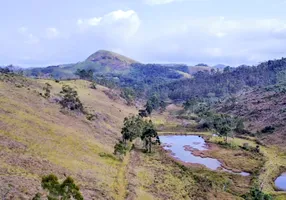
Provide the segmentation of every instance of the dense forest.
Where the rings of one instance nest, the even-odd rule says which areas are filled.
[[[152,89],[153,93],[157,93],[163,98],[169,98],[173,100],[186,100],[192,97],[200,97],[205,98],[209,97],[218,98],[231,94],[235,93],[246,87],[265,86],[271,85],[282,82],[286,82],[286,58],[283,58],[279,60],[268,61],[252,67],[248,66],[242,66],[235,68],[226,67],[222,72],[217,70],[205,71],[201,71],[195,74],[193,79],[189,79],[179,80],[165,85],[161,85],[158,87]]]

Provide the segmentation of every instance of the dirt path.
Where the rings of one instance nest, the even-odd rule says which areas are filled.
[[[140,163],[140,158],[139,153],[141,153],[141,151],[137,149],[135,149],[130,152],[130,161],[127,167],[127,169],[126,176],[129,181],[127,188],[128,192],[128,196],[125,198],[128,200],[132,200],[136,199],[137,195],[136,193],[136,189],[138,186],[138,184],[136,180],[136,170],[135,172],[136,166],[138,166]]]
[[[128,178],[126,176],[127,167],[130,159],[130,153],[128,152],[124,158],[122,162],[119,167],[114,189],[115,189],[116,193],[115,199],[118,200],[125,200],[127,195]]]

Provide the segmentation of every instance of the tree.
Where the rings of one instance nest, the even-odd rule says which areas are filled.
[[[123,88],[121,91],[121,92],[120,96],[126,100],[128,105],[131,105],[135,97],[135,93],[133,89],[131,88]]]
[[[73,200],[71,199],[79,200],[83,200],[83,198],[80,192],[79,188],[71,177],[67,177],[62,183],[59,183],[57,176],[51,174],[42,178],[42,188],[48,191],[48,192],[47,196],[48,200]],[[42,198],[41,197],[41,193],[37,193],[33,199],[37,200]]]
[[[43,87],[44,93],[44,97],[46,98],[50,98],[50,95],[52,87],[49,83],[45,83],[45,86]]]
[[[234,122],[231,116],[224,114],[216,114],[214,120],[214,129],[217,131],[218,135],[225,138],[225,142],[227,143],[228,141],[228,137],[231,132],[235,127],[234,126]]]
[[[148,114],[151,115],[152,111],[153,111],[153,107],[150,101],[147,101],[146,106],[145,104],[145,108]]]
[[[124,142],[120,140],[119,142],[115,144],[114,149],[114,155],[118,155],[122,161],[122,156],[125,156],[127,151],[127,149],[124,143],[122,143]]]
[[[128,118],[124,118],[124,125],[121,131],[122,136],[122,140],[126,147],[127,141],[128,141],[132,142],[135,138],[139,137],[142,133],[143,127],[144,127],[144,123],[143,119],[139,116],[134,116],[134,115]]]
[[[76,70],[75,75],[77,75],[81,78],[80,79],[88,80],[92,80],[93,78],[93,70],[89,69],[90,70],[81,69],[77,69],[77,72]]]
[[[163,112],[166,110],[167,104],[165,101],[160,101],[160,111]]]
[[[141,140],[145,141],[144,142],[145,150],[150,153],[152,152],[152,144],[160,144],[160,140],[157,131],[155,129],[153,124],[151,120],[148,122],[146,122],[146,123],[141,136]],[[155,142],[154,140],[155,138]]]
[[[67,85],[65,85],[62,87],[62,91],[60,93],[62,96],[62,98],[59,103],[61,104],[63,108],[66,108],[70,110],[79,110],[80,112],[84,112],[83,106],[78,96],[78,93],[74,89]]]
[[[97,89],[97,83],[94,81],[92,81],[91,85],[90,83],[90,88],[93,89]]]
[[[198,103],[196,98],[193,97],[191,98],[184,103],[183,106],[185,111],[191,110],[192,114],[194,112],[194,108],[197,104]]]

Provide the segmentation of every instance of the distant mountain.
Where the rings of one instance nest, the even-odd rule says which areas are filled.
[[[103,66],[107,66],[113,69],[118,70],[122,69],[126,69],[130,68],[131,64],[138,63],[140,63],[132,59],[116,53],[109,51],[104,50],[100,50],[91,55],[86,59],[86,62],[93,62],[99,64]]]
[[[73,74],[79,69],[90,70],[97,73],[104,73],[115,72],[122,73],[129,70],[130,66],[138,62],[129,58],[114,52],[103,50],[99,50],[93,54],[88,57],[85,61],[72,64],[65,64],[53,66],[49,66],[44,68],[34,68],[25,70],[25,75],[33,77],[52,77],[58,79],[62,79],[73,78],[77,77]]]

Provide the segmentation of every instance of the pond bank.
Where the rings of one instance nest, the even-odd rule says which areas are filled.
[[[238,174],[244,176],[249,176],[250,174],[248,172],[228,166],[223,160],[216,156],[213,156],[211,152],[215,152],[220,150],[220,147],[214,144],[205,141],[205,140],[202,136],[194,135],[171,135],[167,136],[159,136],[163,144],[163,148],[170,153],[171,156],[178,161],[182,162],[186,165],[193,166],[203,166],[213,170],[229,172],[234,174]]]

